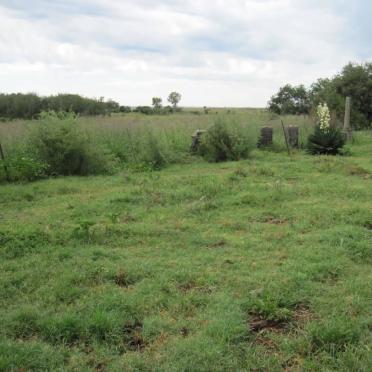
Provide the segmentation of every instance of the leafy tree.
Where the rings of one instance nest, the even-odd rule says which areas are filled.
[[[111,99],[109,99],[106,103],[106,109],[108,113],[118,113],[120,110],[120,106],[118,102],[114,101]]]
[[[154,109],[154,111],[159,112],[161,110],[162,106],[162,99],[158,97],[153,97],[152,100],[152,105]]]
[[[120,112],[123,113],[130,113],[132,111],[130,106],[120,106],[119,109]]]
[[[354,128],[367,128],[371,126],[372,118],[372,63],[360,64],[352,64],[350,63],[343,68],[342,72],[331,79],[320,79],[311,86],[310,93],[312,104],[315,106],[322,102],[326,102],[332,111],[336,113],[339,119],[342,120],[344,114],[345,104],[345,97],[350,96],[352,100],[351,123]]]
[[[337,93],[344,97],[350,96],[352,101],[352,106],[351,119],[352,125],[356,128],[362,128],[371,127],[372,123],[372,63],[358,64],[354,64],[350,63],[344,67],[341,73],[335,77],[334,82]]]
[[[154,113],[154,110],[149,106],[137,106],[133,111],[135,112],[142,113],[146,115],[150,115]]]
[[[303,85],[295,86],[288,84],[279,89],[279,91],[276,95],[272,96],[268,104],[269,110],[275,113],[280,114],[305,114],[309,113],[311,106],[310,101],[309,94],[306,89]]]
[[[179,102],[180,102],[182,95],[176,92],[171,92],[168,97],[168,102],[172,105],[174,109],[176,109]]]

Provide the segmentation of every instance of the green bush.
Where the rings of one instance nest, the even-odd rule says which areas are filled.
[[[29,155],[21,153],[12,154],[7,160],[6,158],[5,164],[8,170],[9,180],[12,181],[33,181],[38,179],[45,178],[48,172],[48,165],[32,156],[27,156]],[[0,159],[0,181],[6,179],[4,164]]]
[[[150,115],[154,113],[154,109],[153,111],[152,107],[148,106],[140,106],[136,107],[133,111],[135,112],[142,113],[146,115]]]
[[[149,132],[146,139],[144,148],[143,161],[147,165],[152,169],[157,170],[162,168],[166,165],[167,161],[161,147],[161,143],[158,138],[157,139],[153,133]]]
[[[308,137],[307,148],[307,152],[313,155],[321,154],[330,155],[335,155],[340,153],[345,143],[345,138],[342,132],[337,128],[332,126],[326,130],[322,130],[318,124],[313,131],[315,132]]]
[[[108,173],[112,168],[114,159],[102,148],[93,145],[86,133],[79,128],[75,115],[71,113],[65,113],[45,112],[41,114],[41,122],[31,135],[30,142],[30,152],[32,151],[35,157],[48,166],[48,174],[55,175],[84,175]]]
[[[201,144],[199,150],[200,155],[209,161],[214,162],[233,161],[247,158],[255,146],[253,138],[249,133],[246,128],[239,126],[233,122],[227,122],[227,120],[223,118],[219,118],[215,123],[206,133],[202,138]]]

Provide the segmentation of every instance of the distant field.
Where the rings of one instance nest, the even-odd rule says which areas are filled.
[[[99,371],[296,371],[305,370],[370,371],[372,363],[371,273],[372,265],[372,137],[370,132],[361,132],[350,147],[350,155],[343,157],[309,156],[300,151],[290,160],[284,151],[272,152],[255,150],[249,160],[217,164],[195,161],[188,164],[171,164],[161,171],[122,171],[114,176],[80,177],[63,177],[26,184],[1,184],[0,189],[0,323],[0,370]],[[172,148],[186,155],[193,130],[209,126],[217,114],[200,115],[186,113],[163,117],[129,115],[107,118],[80,118],[82,124],[99,140],[120,144],[119,139],[129,132],[138,135],[144,127],[150,127]],[[278,119],[261,110],[240,110],[232,114],[239,122],[257,127],[269,123],[276,127],[275,137],[283,145]],[[0,123],[0,136],[7,149],[17,145],[31,123]],[[301,125],[305,134],[310,125],[309,119],[288,117],[284,123]]]

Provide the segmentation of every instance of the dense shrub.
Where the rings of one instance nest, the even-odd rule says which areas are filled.
[[[150,115],[154,113],[154,111],[152,107],[148,106],[139,106],[134,109],[134,112],[142,113],[146,115]]]
[[[152,169],[158,170],[162,168],[166,165],[167,161],[161,146],[159,139],[155,137],[153,133],[147,132],[147,137],[144,144],[144,150],[143,159],[144,163]]]
[[[68,113],[62,113],[48,112],[41,115],[41,120],[37,127],[31,135],[30,144],[30,149],[41,162],[48,165],[48,173],[55,175],[83,175],[107,173],[112,167],[112,163],[113,159],[101,148],[92,145],[87,134],[82,131],[79,127],[74,114]]]
[[[233,122],[227,122],[226,119],[218,119],[212,127],[208,129],[208,130],[202,139],[199,151],[202,156],[209,161],[214,162],[230,161],[243,159],[248,157],[251,151],[255,146],[254,141],[254,137],[250,135],[246,129],[237,125]]]
[[[49,168],[47,164],[39,160],[33,156],[30,156],[22,152],[18,153],[15,153],[10,156],[6,158],[5,163],[8,171],[8,175],[9,181],[32,181],[46,177],[48,173]],[[6,180],[7,176],[5,173],[4,163],[0,160],[0,181]]]
[[[124,113],[130,113],[132,111],[130,106],[120,106],[119,108],[119,112]]]
[[[308,153],[315,155],[316,154],[320,154],[335,155],[340,153],[342,148],[345,143],[345,138],[342,132],[336,127],[331,127],[326,130],[322,130],[318,124],[314,129],[314,133],[309,136],[307,144],[307,149]]]

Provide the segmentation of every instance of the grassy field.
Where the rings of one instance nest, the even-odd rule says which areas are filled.
[[[271,114],[266,110],[260,109],[213,109],[206,115],[200,110],[186,110],[182,112],[170,115],[146,115],[135,113],[120,115],[114,115],[110,117],[80,117],[78,123],[83,131],[87,133],[92,143],[112,154],[119,160],[121,166],[137,166],[147,162],[149,156],[150,142],[155,142],[167,163],[172,164],[188,163],[193,160],[190,156],[191,137],[196,129],[206,129],[212,126],[218,118],[223,118],[227,121],[246,128],[256,141],[259,136],[259,128],[263,125],[271,125],[274,129],[274,141],[276,149],[284,149],[284,141],[279,116]],[[0,138],[6,157],[24,151],[30,132],[39,125],[39,121],[27,121],[18,120],[0,123]],[[312,129],[312,124],[308,117],[300,116],[287,116],[283,118],[286,125],[300,125],[300,142],[305,143],[308,135]]]
[[[347,157],[309,156],[300,151],[290,160],[285,152],[254,151],[251,159],[238,162],[211,164],[198,160],[184,164],[171,164],[161,171],[122,171],[115,176],[63,177],[26,184],[0,185],[0,258],[0,370],[137,371],[296,371],[305,370],[370,371],[372,363],[372,292],[372,134],[365,132],[357,135]],[[189,146],[191,129],[209,126],[213,115],[182,114],[165,118],[155,118],[159,128],[169,126],[175,135],[181,133],[185,146]],[[150,125],[153,117],[131,116],[105,119],[106,133],[120,131],[124,128]],[[31,123],[1,123],[9,145]],[[266,112],[236,113],[242,122],[250,116],[257,127],[271,120]],[[90,130],[103,131],[97,119],[82,119]],[[294,118],[286,118],[287,122],[299,122]]]

